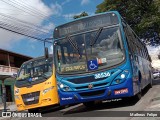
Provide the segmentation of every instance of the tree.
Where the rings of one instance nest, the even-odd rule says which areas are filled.
[[[84,12],[83,12],[79,15],[75,15],[73,18],[75,19],[80,18],[86,16],[88,16],[88,13]]]
[[[126,21],[141,38],[145,39],[145,42],[151,43],[160,44],[159,36],[160,32],[160,1],[158,0],[104,0],[101,4],[97,5],[97,8],[96,13],[104,12],[108,11],[115,10],[119,11],[122,16]],[[153,44],[152,44],[150,45],[155,45]]]

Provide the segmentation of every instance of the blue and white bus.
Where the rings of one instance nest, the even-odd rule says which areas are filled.
[[[60,99],[60,104],[65,105],[78,103],[82,103],[88,107],[94,104],[95,101],[119,98],[126,97],[136,96],[140,98],[142,89],[148,85],[152,86],[152,81],[151,60],[148,53],[146,46],[140,40],[130,27],[125,22],[117,11],[108,12],[74,20],[74,21],[61,25],[55,28],[54,33],[54,61],[56,73],[56,78],[58,86],[58,91]]]

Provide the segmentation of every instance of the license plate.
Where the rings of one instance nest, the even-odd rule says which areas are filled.
[[[26,99],[27,102],[34,101],[35,100],[33,96],[32,98],[30,98]]]
[[[116,95],[120,94],[124,94],[128,93],[128,88],[123,88],[125,89],[115,90],[114,93]]]

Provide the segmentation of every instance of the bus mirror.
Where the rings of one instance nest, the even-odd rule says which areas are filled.
[[[45,47],[45,58],[48,58],[49,56],[48,49],[49,48]]]

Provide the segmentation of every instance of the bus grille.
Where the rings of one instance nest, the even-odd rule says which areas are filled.
[[[80,93],[78,94],[84,98],[98,96],[103,95],[105,92],[105,90],[97,90],[99,91],[95,91],[89,92]]]
[[[35,92],[24,94],[22,96],[23,101],[25,105],[30,105],[35,104],[39,102],[39,99],[40,91],[36,91],[38,92]]]
[[[108,77],[105,78],[95,79],[94,76],[87,76],[89,77],[76,78],[72,79],[68,79],[68,81],[73,83],[76,84],[80,84],[94,82],[104,80]]]
[[[106,85],[110,82],[106,82],[104,83],[95,84],[92,86],[97,87],[101,87]],[[84,89],[88,88],[88,85],[86,86],[74,87],[78,90],[80,89]]]

